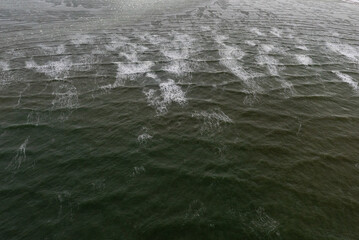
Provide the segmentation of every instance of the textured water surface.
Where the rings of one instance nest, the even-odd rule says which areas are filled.
[[[211,239],[273,239],[353,240],[359,237],[359,4],[357,0],[224,0],[214,1],[134,0],[0,0],[0,239],[8,239]]]

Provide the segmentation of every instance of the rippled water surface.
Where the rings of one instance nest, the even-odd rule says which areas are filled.
[[[0,0],[0,239],[162,239],[271,239],[356,240],[359,234],[359,2],[355,0],[217,0],[153,0]]]

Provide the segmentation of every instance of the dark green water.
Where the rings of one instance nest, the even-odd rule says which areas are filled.
[[[91,239],[187,239],[272,239],[359,240],[359,6],[356,1],[322,0],[226,0],[212,1],[78,0],[0,0],[0,239],[68,240]]]

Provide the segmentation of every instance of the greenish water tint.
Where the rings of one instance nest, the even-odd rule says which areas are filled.
[[[359,6],[356,1],[240,0],[199,1],[33,0],[0,0],[0,239],[231,239],[321,239],[353,240],[359,237],[359,43]]]

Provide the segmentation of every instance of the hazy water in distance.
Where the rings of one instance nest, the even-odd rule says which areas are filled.
[[[359,235],[359,4],[357,0],[254,0],[152,0],[0,0],[0,239],[87,239],[241,239],[356,240]]]

